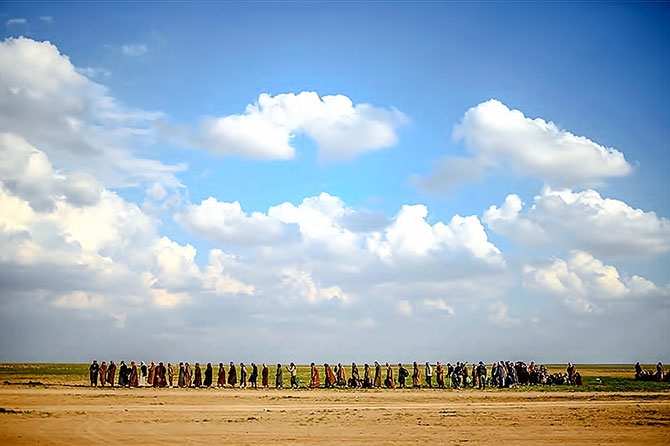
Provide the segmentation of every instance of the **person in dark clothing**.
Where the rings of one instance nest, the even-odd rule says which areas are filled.
[[[211,363],[207,363],[203,385],[205,387],[211,387],[213,378],[213,372],[212,365]]]
[[[398,376],[399,388],[405,388],[406,386],[406,379],[409,375],[409,371],[401,364],[403,363],[399,363],[398,366]]]
[[[481,361],[480,361],[477,367],[477,373],[479,380],[479,389],[485,390],[486,386],[487,369],[485,364]]]
[[[114,387],[116,372],[116,365],[113,360],[110,360],[110,361],[107,372],[107,382],[111,385],[109,386]]]
[[[99,365],[97,361],[98,360],[93,360],[93,361],[89,368],[90,380],[90,385],[93,387],[97,387],[99,369]]]
[[[282,367],[280,363],[278,363],[277,366],[276,371],[276,375],[275,384],[277,389],[279,389],[283,387],[283,371]]]
[[[237,383],[237,373],[235,364],[231,361],[229,364],[228,377],[228,384],[232,387],[234,388]]]
[[[251,372],[249,377],[249,381],[251,388],[257,388],[258,370],[258,368],[256,364],[252,362],[251,365]]]
[[[122,361],[121,363],[119,377],[119,385],[123,387],[129,387],[130,385],[130,380],[131,368]]]

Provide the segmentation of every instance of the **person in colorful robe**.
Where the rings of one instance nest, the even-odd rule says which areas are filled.
[[[445,388],[444,375],[444,368],[440,361],[438,361],[436,367],[436,378],[437,384],[439,388]]]
[[[104,388],[107,378],[108,367],[105,361],[103,361],[99,369],[99,375],[100,385]]]
[[[381,368],[380,364],[376,361],[375,362],[375,371],[374,380],[373,384],[375,388],[380,388],[381,386]]]
[[[324,364],[325,388],[331,388],[335,386],[336,381],[336,377],[331,367],[328,363]]]
[[[199,388],[202,386],[202,371],[199,362],[196,362],[194,368],[194,378],[193,383],[194,387]]]
[[[139,380],[138,369],[136,363],[133,361],[131,361],[131,369],[129,385],[131,387],[139,387]]]
[[[110,360],[110,361],[107,372],[107,382],[111,385],[109,386],[114,387],[116,374],[116,369],[117,369],[116,365],[113,360]]]
[[[266,363],[262,363],[262,373],[261,371],[262,378],[262,384],[263,388],[268,388],[269,386],[269,368]]]
[[[312,388],[316,388],[320,387],[320,378],[318,370],[313,361],[310,365],[310,382],[309,387]]]
[[[390,363],[386,362],[386,375],[385,384],[387,388],[395,389],[396,384],[394,379],[393,370],[391,366]]]
[[[152,361],[148,371],[147,385],[152,388],[154,385],[155,378],[156,374],[156,365],[154,361]]]
[[[420,374],[418,365],[416,361],[414,363],[413,361],[413,366],[412,383],[414,388],[420,388],[421,386]]]
[[[351,373],[350,384],[349,382],[350,387],[359,388],[362,384],[358,367],[356,363],[354,362],[351,367]]]
[[[192,370],[190,366],[189,362],[185,362],[185,365],[184,384],[186,388],[190,388],[192,384]]]
[[[338,363],[337,368],[337,385],[341,387],[343,387],[347,385],[346,375],[346,371],[341,363]]]
[[[228,377],[228,383],[231,387],[235,387],[237,383],[237,372],[235,364],[231,361],[229,364]]]
[[[169,363],[167,364],[168,384],[170,388],[173,388],[174,370],[174,369],[171,363]]]
[[[222,362],[220,362],[218,372],[217,387],[221,388],[226,386],[226,374],[224,366]]]

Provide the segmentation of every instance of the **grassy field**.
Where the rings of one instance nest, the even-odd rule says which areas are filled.
[[[620,391],[670,391],[670,383],[643,382],[634,380],[633,364],[608,364],[604,365],[584,364],[575,366],[584,378],[584,385],[580,387],[566,386],[533,386],[533,389],[541,391],[567,390],[574,391],[601,391],[605,392]],[[0,363],[0,383],[7,385],[15,384],[22,385],[45,385],[88,386],[88,364],[34,363]],[[306,387],[309,382],[309,366],[303,365],[298,368],[298,376],[301,387]],[[550,372],[565,371],[565,365],[546,365]],[[275,367],[270,366],[270,384],[274,384]],[[288,387],[290,382],[288,372],[284,371],[284,388]],[[324,381],[323,374],[323,367],[319,366],[322,385]],[[642,365],[646,369],[654,369],[655,365]],[[350,367],[344,366],[348,377],[350,373]],[[214,366],[215,382],[218,367]],[[382,366],[382,375],[385,376],[385,368]],[[502,391],[514,391],[514,389],[505,389]],[[348,389],[338,389],[343,392]],[[360,372],[364,373],[361,365]],[[394,366],[394,373],[398,372]],[[522,391],[528,387],[521,387]]]

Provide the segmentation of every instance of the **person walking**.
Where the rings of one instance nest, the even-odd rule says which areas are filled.
[[[432,367],[429,362],[425,362],[425,375],[427,386],[432,389],[432,381],[433,371]]]
[[[93,361],[89,367],[89,369],[90,385],[93,387],[97,387],[98,378],[99,370],[99,366],[97,360],[93,360]]]

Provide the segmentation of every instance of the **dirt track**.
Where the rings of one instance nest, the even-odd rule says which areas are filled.
[[[133,442],[148,444],[184,442],[191,444],[231,441],[237,444],[321,444],[325,442],[343,444],[403,444],[428,441],[432,444],[488,443],[507,444],[664,444],[670,436],[670,395],[641,393],[627,394],[594,393],[485,391],[341,391],[315,390],[285,391],[151,389],[120,390],[59,387],[35,388],[13,386],[0,389],[0,407],[6,411],[0,414],[0,444],[67,444]]]

